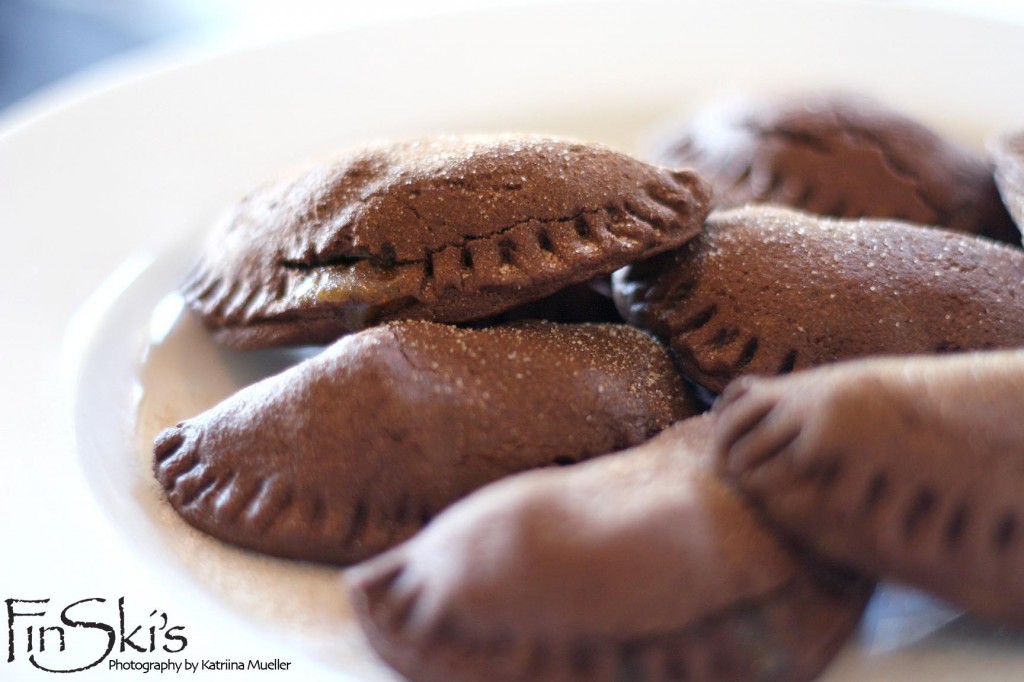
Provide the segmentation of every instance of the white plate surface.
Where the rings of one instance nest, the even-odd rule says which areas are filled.
[[[195,252],[195,241],[232,197],[292,164],[359,140],[432,132],[519,130],[567,134],[630,149],[671,112],[735,90],[804,87],[851,88],[869,92],[978,147],[986,135],[1020,125],[1024,117],[1024,90],[1012,86],[1024,71],[1024,27],[879,3],[801,2],[719,2],[576,4],[426,20],[312,37],[211,57],[81,99],[8,131],[0,140],[0,222],[12,256],[1,273],[6,381],[2,399],[5,450],[0,451],[0,512],[15,521],[0,532],[16,558],[0,567],[1,596],[51,595],[55,603],[97,595],[122,596],[140,609],[161,608],[189,627],[191,658],[279,657],[304,679],[387,680],[390,674],[372,659],[348,615],[336,571],[247,555],[221,546],[186,527],[159,501],[146,461],[153,433],[296,357],[272,351],[245,358],[216,348],[170,295]],[[830,680],[998,680],[1024,675],[1024,642],[1018,634],[976,624],[915,595],[888,590],[874,602],[859,635],[825,677]],[[20,661],[0,664],[1,679],[38,679]]]

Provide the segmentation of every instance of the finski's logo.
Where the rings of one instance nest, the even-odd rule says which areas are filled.
[[[50,599],[6,599],[8,665],[23,659],[39,670],[56,673],[78,672],[92,668],[104,661],[117,648],[121,652],[153,653],[157,652],[174,654],[183,651],[188,644],[183,625],[171,625],[166,612],[153,610],[143,619],[126,617],[125,597],[119,598],[115,605],[100,597],[89,597],[58,607],[52,605]]]

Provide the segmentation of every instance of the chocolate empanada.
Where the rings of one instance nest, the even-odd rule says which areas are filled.
[[[773,379],[745,378],[729,386],[714,409],[720,414],[716,432],[722,473],[760,506],[769,519],[814,553],[869,575],[893,579],[927,589],[974,612],[1021,625],[1024,621],[1024,496],[1024,351],[1004,351],[953,356],[873,359],[840,364]]]
[[[923,353],[1024,346],[1024,301],[1018,300],[1024,281],[1024,252],[971,235],[889,221],[825,219],[785,208],[754,206],[711,213],[704,233],[677,252],[617,271],[614,278],[618,307],[627,320],[668,338],[684,375],[716,392],[740,374],[774,374],[867,355]]]
[[[327,343],[345,334],[391,319],[424,319],[445,322],[462,322],[487,317],[611,271],[631,261],[681,245],[700,231],[708,206],[710,187],[691,172],[651,166],[598,145],[527,136],[435,137],[360,148],[339,159],[259,190],[242,200],[214,234],[184,287],[185,299],[224,344],[243,349],[277,345]]]
[[[891,218],[956,229],[1018,244],[1021,236],[1000,201],[990,167],[984,159],[946,140],[921,124],[866,97],[832,93],[809,93],[798,95],[739,98],[717,103],[700,112],[685,130],[670,134],[654,153],[655,160],[676,167],[692,167],[713,182],[716,207],[734,207],[753,201],[782,204],[833,217],[868,217]]]
[[[540,323],[472,330],[425,322],[390,323],[343,339],[322,353],[282,373],[248,387],[208,411],[161,433],[155,442],[155,473],[173,507],[191,524],[227,542],[281,556],[344,564],[361,560],[410,536],[445,506],[491,480],[528,468],[574,462],[640,443],[674,421],[694,412],[681,381],[665,350],[645,333],[624,325],[560,325]]]
[[[572,467],[521,474],[487,487],[450,508],[410,541],[345,573],[353,605],[371,644],[388,663],[414,682],[618,681],[807,680],[817,675],[852,631],[871,591],[868,583],[806,563],[776,538],[745,503],[710,472],[711,419],[703,416],[675,425],[642,446]]]
[[[990,151],[996,165],[995,178],[999,192],[1003,202],[1017,224],[1018,228],[1024,227],[1024,130],[1017,133],[996,138],[990,145]]]

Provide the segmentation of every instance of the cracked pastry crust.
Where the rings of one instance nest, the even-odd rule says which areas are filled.
[[[999,200],[991,167],[984,159],[947,141],[925,126],[866,97],[836,92],[726,100],[706,108],[683,130],[669,134],[652,155],[659,163],[692,167],[710,180],[715,190],[714,207],[729,208],[750,202],[783,204],[826,216],[891,218],[923,224],[941,226],[1019,244],[1022,237]]]
[[[730,381],[742,374],[776,375],[840,360],[872,355],[925,353],[1024,347],[1024,287],[1024,251],[970,235],[892,221],[827,219],[780,207],[753,206],[711,213],[704,233],[679,250],[621,270],[613,277],[617,306],[626,319],[667,339],[684,376],[717,393]]]
[[[747,504],[711,473],[712,416],[705,416],[678,423],[641,446],[572,467],[521,474],[488,486],[450,508],[414,539],[345,573],[352,603],[371,644],[387,662],[413,682],[614,681],[809,680],[820,672],[854,627],[870,593],[870,583],[810,565],[777,540]]]
[[[942,357],[885,358],[844,363],[773,379],[744,378],[729,386],[714,408],[719,417],[716,432],[719,467],[725,478],[762,508],[769,519],[808,551],[871,576],[892,579],[926,589],[971,611],[1019,625],[1024,624],[1024,437],[1024,351],[1002,351]]]
[[[493,315],[611,271],[631,261],[681,245],[699,232],[708,209],[710,188],[693,173],[652,166],[600,146],[548,138],[521,136],[433,137],[360,148],[339,159],[257,191],[243,199],[216,230],[183,287],[186,300],[223,344],[242,349],[329,342],[344,334],[390,319],[423,319],[446,322],[462,322]]]
[[[389,323],[343,338],[319,355],[273,377],[248,387],[204,413],[161,432],[154,445],[154,471],[172,506],[187,522],[225,541],[275,555],[342,564],[359,561],[412,535],[440,510],[483,484],[523,469],[574,462],[639,443],[695,410],[665,350],[645,333],[624,325],[562,325],[539,323],[471,330],[427,322]]]

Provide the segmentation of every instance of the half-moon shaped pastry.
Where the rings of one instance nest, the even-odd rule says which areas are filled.
[[[773,379],[745,378],[729,386],[716,405],[720,467],[726,477],[760,506],[770,520],[814,554],[868,575],[900,581],[931,591],[973,612],[1020,625],[1024,624],[1024,427],[1024,351],[1003,351],[953,356],[873,359],[839,364]]]
[[[242,349],[291,344],[320,344],[383,321],[401,319],[462,322],[488,317],[613,270],[627,263],[681,245],[700,230],[708,208],[710,188],[693,173],[652,166],[598,145],[527,136],[431,137],[356,149],[339,159],[254,192],[240,202],[212,236],[184,287],[185,299],[223,344]]]
[[[390,323],[342,339],[322,353],[278,375],[245,388],[212,409],[161,433],[155,442],[155,473],[172,506],[187,522],[227,542],[281,556],[344,564],[362,560],[412,535],[444,507],[490,481],[528,468],[570,463],[640,443],[693,410],[682,383],[665,350],[645,333],[624,325],[560,325],[545,323],[472,330],[425,322]]]
[[[711,213],[704,233],[675,253],[625,268],[614,275],[617,303],[626,320],[666,337],[685,376],[716,392],[741,374],[775,374],[868,355],[926,353],[1024,346],[1024,256],[1024,251],[970,235],[890,221],[828,219],[777,207],[753,206]]]
[[[701,111],[685,129],[668,135],[653,155],[657,161],[676,167],[692,167],[713,182],[716,208],[734,207],[750,202],[778,203],[833,217],[866,217],[889,218],[946,227],[1019,244],[1021,236],[1000,201],[990,165],[981,157],[943,138],[920,123],[863,96],[834,93],[809,93],[794,95],[737,98],[716,103]]]
[[[345,573],[353,605],[371,644],[388,663],[413,682],[553,682],[680,681],[810,680],[823,669],[854,627],[870,592],[869,584],[810,565],[786,547],[743,500],[715,477],[710,470],[712,421],[703,416],[677,424],[642,446],[572,467],[524,473],[490,485],[453,506],[407,543]]]

